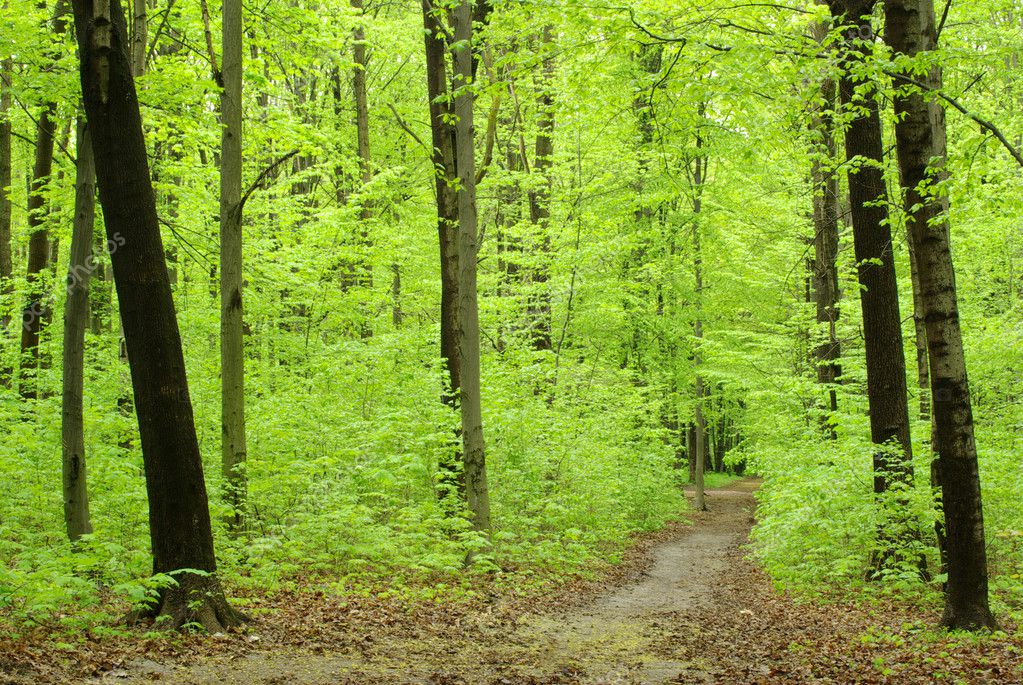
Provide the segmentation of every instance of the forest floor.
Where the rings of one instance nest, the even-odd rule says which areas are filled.
[[[45,655],[35,651],[36,667],[10,683],[171,683],[185,685],[361,685],[422,683],[429,685],[514,685],[680,683],[764,684],[787,683],[1023,683],[1023,640],[1012,634],[979,638],[947,635],[935,629],[936,617],[905,606],[880,603],[800,604],[777,592],[743,550],[753,520],[755,480],[745,479],[708,492],[708,511],[638,540],[624,563],[593,581],[579,581],[549,592],[523,597],[495,590],[479,601],[404,604],[384,599],[357,599],[307,592],[269,598],[245,633],[189,638],[176,642],[153,636],[106,646],[101,642],[45,667]],[[0,683],[4,683],[4,652],[0,647]]]

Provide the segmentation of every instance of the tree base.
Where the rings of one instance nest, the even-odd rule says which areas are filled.
[[[947,603],[941,622],[942,626],[952,630],[961,630],[974,632],[986,630],[996,631],[1001,629],[987,606],[950,607]]]
[[[215,575],[202,576],[186,572],[177,577],[178,585],[163,589],[157,602],[150,608],[134,611],[126,618],[131,626],[147,619],[155,621],[156,627],[172,630],[199,628],[212,634],[240,626],[250,618],[231,606],[228,602],[219,581]]]

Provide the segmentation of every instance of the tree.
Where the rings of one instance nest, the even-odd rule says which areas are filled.
[[[44,191],[49,181],[52,170],[55,141],[54,119],[57,111],[57,101],[51,100],[43,105],[37,121],[34,159],[28,205],[29,244],[27,268],[27,279],[30,288],[28,301],[23,311],[21,343],[20,394],[26,399],[35,399],[37,395],[37,380],[34,375],[34,368],[38,363],[38,352],[40,332],[49,315],[48,306],[44,301],[43,283],[44,273],[50,259],[50,244]],[[59,37],[66,32],[65,15],[67,11],[66,0],[58,0],[50,24],[53,35]]]
[[[833,166],[837,157],[833,112],[836,105],[836,84],[832,77],[821,79],[819,101],[810,124],[813,141],[811,179],[813,186],[813,216],[814,232],[813,289],[816,308],[816,322],[827,329],[826,338],[814,348],[818,382],[826,386],[829,399],[829,410],[832,415],[838,410],[837,393],[834,385],[841,372],[841,344],[837,337],[840,292],[837,265],[839,241],[839,180]],[[816,43],[823,44],[827,36],[827,24],[816,22],[811,26]],[[827,434],[834,439],[836,435],[833,426],[829,426]]]
[[[874,86],[858,75],[874,37],[870,16],[874,0],[829,0],[836,25],[842,26],[844,39],[840,46],[839,64],[842,70],[839,81],[841,103],[853,115],[844,132],[855,254],[860,292],[867,373],[867,389],[872,441],[877,447],[873,459],[875,494],[882,495],[894,487],[904,489],[912,486],[912,451],[907,399],[906,372],[897,284],[883,173],[884,157],[881,124]],[[895,540],[906,540],[905,522],[886,521],[880,525],[881,548],[876,556],[876,564],[883,566],[891,562]],[[897,508],[904,509],[904,494],[898,496]]]
[[[444,36],[446,31],[430,0],[422,0],[425,44],[427,89],[429,101],[432,148],[431,158],[433,166],[439,242],[441,288],[440,339],[440,356],[446,375],[442,401],[453,409],[457,407],[461,381],[461,367],[458,338],[458,293],[459,283],[457,226],[459,214],[455,157],[455,129],[451,121],[453,114],[448,94],[446,49]],[[458,465],[461,452],[457,451],[440,464],[442,490],[464,491],[464,477]]]
[[[222,466],[230,527],[235,533],[244,529],[247,492],[246,465],[245,386],[242,255],[242,106],[243,48],[242,5],[240,0],[226,0],[223,4],[221,119],[220,214],[220,257],[222,449]]]
[[[7,296],[11,290],[11,279],[13,271],[11,249],[12,205],[10,191],[12,172],[11,125],[10,118],[11,103],[10,84],[13,62],[11,58],[0,60],[0,296]],[[10,381],[11,369],[0,368],[0,384],[7,385]],[[0,315],[0,329],[4,334],[10,323],[9,316],[5,313]]]
[[[92,137],[97,179],[108,239],[116,247],[111,257],[132,378],[145,469],[154,574],[174,574],[177,584],[163,589],[153,613],[167,617],[173,627],[195,622],[213,631],[239,624],[243,617],[228,604],[218,580],[206,491],[180,339],[150,177],[139,107],[132,76],[125,16],[119,0],[103,5],[92,0],[74,0],[73,6],[80,61],[80,74],[87,121]]]
[[[694,464],[693,475],[695,486],[694,506],[698,511],[706,510],[704,476],[707,463],[708,446],[707,425],[705,414],[705,403],[708,395],[702,370],[704,326],[703,314],[704,281],[700,223],[702,208],[704,186],[706,182],[708,158],[703,148],[703,133],[697,129],[696,140],[696,152],[691,174],[693,198],[692,238],[694,282],[694,311],[693,334],[694,341],[693,364],[695,377],[694,382],[694,431],[693,449],[690,458]],[[699,108],[698,126],[704,123],[706,112],[706,103],[700,103]]]
[[[895,99],[897,148],[908,233],[914,249],[931,372],[930,379],[933,402],[933,443],[944,511],[948,569],[943,625],[958,629],[998,628],[989,608],[985,534],[977,454],[973,425],[972,407],[960,326],[954,265],[951,255],[947,197],[940,186],[946,179],[945,161],[947,156],[944,113],[939,104],[916,88],[900,84]],[[898,57],[924,59],[937,45],[934,8],[932,0],[885,0],[886,40]],[[933,92],[941,88],[941,69],[933,64],[926,72],[926,83]],[[908,69],[903,74],[919,73]]]
[[[461,387],[459,396],[462,430],[466,498],[475,528],[481,531],[490,531],[490,512],[482,418],[480,375],[480,339],[477,282],[478,225],[477,220],[475,153],[473,121],[474,94],[473,17],[471,0],[461,0],[453,12],[453,43],[449,47],[453,56],[453,87],[455,123],[455,156],[458,184],[458,337]]]
[[[70,263],[67,278],[67,299],[64,315],[64,342],[62,413],[62,447],[63,497],[66,532],[72,543],[78,542],[81,536],[92,532],[87,486],[83,412],[84,370],[84,338],[89,316],[88,299],[93,260],[92,254],[95,205],[95,172],[91,141],[84,119],[80,117],[77,128],[76,192]]]

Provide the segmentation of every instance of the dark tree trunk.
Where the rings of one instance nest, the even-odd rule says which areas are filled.
[[[443,16],[436,13],[430,0],[423,0],[422,7],[425,31],[426,69],[433,151],[440,254],[441,296],[440,346],[441,358],[447,377],[441,401],[453,409],[458,408],[457,400],[461,385],[458,339],[458,259],[457,242],[458,212],[457,181],[455,163],[455,131],[451,121],[452,113],[448,98],[445,35],[441,22]],[[453,490],[460,495],[464,495],[464,476],[460,465],[461,455],[459,447],[440,463],[441,495],[445,496]]]
[[[363,190],[372,180],[373,176],[369,132],[369,115],[367,85],[367,78],[368,59],[364,27],[362,23],[358,23],[353,30],[353,58],[354,64],[352,80],[356,114],[357,146]],[[373,274],[369,254],[372,244],[369,232],[369,225],[373,215],[372,207],[367,198],[363,198],[360,216],[360,253],[358,281],[364,288],[373,288]],[[351,0],[350,4],[358,13],[360,17],[364,15],[363,0]],[[363,336],[368,338],[372,331],[369,320],[363,323]]]
[[[73,4],[80,59],[83,98],[93,144],[100,199],[104,215],[132,379],[145,467],[154,573],[175,573],[178,584],[163,591],[154,612],[168,617],[173,627],[196,621],[213,632],[239,623],[242,617],[227,602],[216,575],[216,565],[206,490],[177,323],[165,260],[137,98],[132,77],[125,15],[119,0],[107,4],[86,0],[74,0]],[[184,568],[202,573],[180,573]]]
[[[703,267],[700,228],[703,188],[706,181],[707,157],[702,149],[703,143],[702,134],[697,133],[696,142],[697,154],[692,174],[693,200],[692,239],[694,258],[694,280],[695,318],[693,326],[694,345],[693,362],[695,377],[694,422],[695,428],[694,451],[693,460],[695,465],[693,470],[695,487],[694,507],[698,510],[706,510],[705,497],[704,474],[707,462],[707,425],[704,413],[704,404],[708,395],[702,371],[703,355],[702,349],[703,337]],[[705,105],[701,103],[699,109],[701,123],[705,113]]]
[[[883,144],[880,119],[875,94],[849,72],[865,61],[864,46],[873,34],[869,16],[874,0],[831,0],[832,11],[845,25],[844,31],[849,38],[841,47],[841,62],[844,72],[840,80],[840,93],[843,106],[860,108],[862,113],[849,123],[845,133],[846,155],[849,162],[848,179],[856,258],[858,266],[866,355],[868,394],[872,441],[880,447],[874,458],[874,488],[877,493],[887,492],[892,479],[910,485],[912,475],[910,431],[908,413],[905,358],[902,338],[898,291],[886,202],[886,188],[883,177]]]
[[[839,181],[833,167],[838,155],[832,112],[836,105],[836,85],[833,79],[825,78],[820,87],[822,104],[811,121],[811,129],[814,136],[814,156],[812,165],[814,236],[813,285],[816,308],[816,320],[820,327],[827,327],[827,338],[814,349],[818,381],[827,387],[830,414],[837,412],[837,393],[834,385],[841,372],[840,360],[841,349],[836,330],[839,313],[840,294],[837,265],[839,234]],[[828,28],[822,24],[814,24],[815,38],[823,44]],[[829,421],[827,431],[832,440],[837,437]]]
[[[532,347],[537,350],[550,350],[552,346],[551,333],[552,322],[551,295],[549,288],[551,249],[550,222],[550,189],[554,147],[554,129],[555,125],[553,81],[555,72],[554,58],[550,53],[554,49],[551,26],[544,26],[540,49],[543,55],[536,84],[538,93],[537,102],[538,117],[533,170],[541,179],[529,193],[530,219],[538,235],[534,237],[537,249],[535,257],[540,263],[530,272],[534,291],[531,295],[528,316]]]
[[[937,186],[945,178],[946,136],[943,109],[916,90],[898,90],[895,96],[897,149],[906,209],[907,229],[915,250],[928,348],[933,406],[933,446],[938,462],[937,475],[942,487],[947,548],[948,577],[943,625],[958,629],[998,628],[989,608],[985,536],[977,454],[974,436],[971,402],[959,320],[954,268],[950,249],[947,198]],[[932,0],[886,0],[887,40],[894,51],[911,57],[935,49],[936,43],[934,7]],[[926,76],[930,89],[941,89],[941,72],[935,68]]]
[[[83,416],[84,364],[84,336],[89,316],[88,301],[90,280],[92,272],[91,254],[93,239],[95,208],[95,173],[91,141],[83,118],[78,122],[75,208],[69,269],[67,279],[67,299],[64,315],[64,342],[62,409],[62,451],[63,497],[66,532],[72,543],[77,542],[83,535],[92,533],[87,487]]]
[[[11,125],[9,120],[11,104],[11,98],[9,82],[13,75],[13,61],[9,58],[0,61],[0,305],[12,291],[12,281],[13,269],[11,248],[12,206],[10,191],[12,176],[12,168]],[[11,381],[13,370],[0,359],[0,385],[8,387]],[[6,314],[0,314],[0,333],[6,338],[11,321],[10,316]]]

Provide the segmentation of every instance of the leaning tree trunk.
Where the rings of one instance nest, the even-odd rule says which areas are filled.
[[[180,339],[162,243],[137,97],[131,72],[126,24],[121,1],[73,0],[82,89],[88,124],[92,137],[100,199],[112,252],[111,259],[123,324],[141,438],[149,506],[150,533],[155,573],[174,574],[178,584],[163,590],[153,611],[168,618],[173,627],[196,621],[212,632],[240,623],[242,616],[228,604],[216,574],[216,565],[208,503]]]
[[[444,404],[454,409],[458,407],[458,398],[461,387],[460,360],[458,341],[458,256],[457,241],[458,213],[457,178],[455,172],[455,131],[450,119],[453,114],[448,100],[445,31],[441,24],[442,18],[436,13],[430,0],[423,0],[422,7],[424,22],[427,85],[429,101],[438,224],[441,286],[440,348],[441,359],[447,378],[441,398]],[[449,495],[464,496],[464,474],[459,464],[461,455],[460,448],[455,447],[439,464],[441,497],[445,498]]]
[[[843,68],[839,89],[843,107],[861,110],[845,131],[846,154],[849,164],[848,180],[854,239],[854,249],[858,267],[866,356],[868,395],[872,442],[878,447],[874,457],[874,490],[879,494],[887,492],[894,481],[910,487],[913,482],[905,364],[898,293],[891,234],[885,202],[886,188],[883,177],[883,144],[880,118],[875,96],[853,72],[866,61],[862,46],[873,34],[869,16],[874,0],[832,0],[831,8],[839,21],[845,15],[845,31],[852,37],[841,45],[840,63]]]
[[[222,71],[223,89],[220,102],[222,123],[220,185],[220,276],[221,334],[222,469],[228,514],[228,526],[235,534],[244,530],[247,493],[246,459],[247,453],[245,429],[242,249],[242,116],[243,36],[241,0],[225,0],[223,4]]]
[[[84,337],[89,318],[89,288],[92,269],[91,255],[95,212],[95,172],[91,140],[84,118],[79,118],[77,130],[76,190],[70,262],[67,280],[67,299],[64,316],[62,415],[62,451],[63,497],[66,532],[71,542],[76,544],[83,535],[92,533],[87,487],[83,411],[84,367]]]
[[[474,97],[471,88],[473,77],[472,37],[473,31],[472,4],[470,0],[462,0],[453,12],[455,45],[461,49],[453,49],[453,84],[456,121],[456,167],[458,178],[458,333],[461,385],[459,400],[461,413],[466,497],[475,529],[489,532],[490,515],[481,406],[480,370],[480,335],[478,313],[477,273],[478,233],[476,200],[473,119]]]
[[[971,402],[958,312],[956,288],[947,217],[948,200],[938,185],[945,179],[946,137],[943,109],[915,89],[899,89],[895,95],[897,151],[905,200],[907,229],[914,247],[920,284],[920,296],[927,337],[933,405],[933,446],[938,462],[937,474],[942,487],[948,569],[943,624],[954,629],[997,628],[989,607],[984,524],[977,454],[974,436]],[[886,40],[895,52],[911,57],[934,50],[936,43],[934,7],[932,0],[886,0]],[[941,89],[941,71],[934,67],[926,77],[928,89]]]

